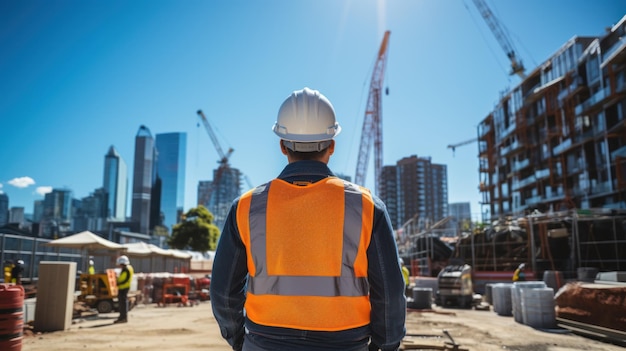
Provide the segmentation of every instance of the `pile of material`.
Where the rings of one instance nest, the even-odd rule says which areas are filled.
[[[569,283],[564,286],[555,294],[556,310],[557,317],[583,323],[626,332],[626,287],[613,285],[603,284],[583,283],[578,282],[574,283]]]

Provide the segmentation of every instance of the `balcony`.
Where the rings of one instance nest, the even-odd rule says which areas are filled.
[[[585,162],[580,158],[578,158],[574,163],[570,164],[568,164],[567,170],[567,174],[569,175],[573,175],[574,173],[578,173],[585,170],[586,169]]]
[[[566,150],[570,148],[572,144],[572,140],[571,139],[567,139],[565,140],[555,147],[553,149],[553,155],[557,156]]]
[[[546,193],[545,200],[548,201],[559,201],[565,199],[565,195],[563,191],[562,187],[558,187],[560,188],[556,191],[552,191],[548,193]]]
[[[580,116],[585,111],[586,111],[595,105],[601,102],[606,96],[610,95],[609,87],[600,90],[584,102],[580,104],[575,107],[575,115]]]
[[[489,124],[481,124],[479,127],[479,133],[480,137],[484,137],[485,135],[491,131],[491,125]]]
[[[518,171],[529,166],[531,160],[527,159],[526,160],[513,162],[512,168],[513,172]]]
[[[611,153],[611,160],[614,161],[615,161],[617,157],[626,157],[626,146],[624,146],[612,152]]]
[[[581,87],[583,82],[582,77],[578,76],[574,77],[573,82],[566,88],[560,92],[559,91],[558,98],[559,106],[562,107],[563,101],[565,99],[568,97],[575,91],[580,87]]]
[[[536,170],[534,175],[537,180],[538,180],[550,177],[550,170],[548,169],[545,169],[541,170]]]
[[[618,55],[618,53],[626,48],[626,39],[625,37],[621,37],[614,45],[603,53],[602,54],[602,60],[601,67],[603,68],[614,58]]]
[[[611,191],[611,185],[609,181],[604,182],[595,184],[592,184],[591,189],[591,194],[599,194],[606,193]]]
[[[514,180],[512,186],[512,191],[516,191],[524,187],[534,183],[536,182],[535,176],[533,175],[532,175],[528,177],[520,180]]]
[[[587,131],[580,133],[574,136],[574,142],[577,144],[586,141],[594,136],[594,130],[587,130]]]
[[[586,190],[579,186],[574,186],[572,189],[573,196],[580,197],[586,194]]]
[[[513,150],[517,149],[520,145],[518,141],[513,142],[513,143],[506,147],[501,148],[500,151],[500,156],[502,156],[506,155]]]
[[[541,203],[543,200],[544,199],[540,196],[538,195],[536,196],[530,197],[525,199],[525,201],[524,201],[526,205],[529,205]]]

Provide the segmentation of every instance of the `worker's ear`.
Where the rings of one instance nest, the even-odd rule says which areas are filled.
[[[332,139],[330,144],[328,148],[329,154],[330,155],[332,155],[334,153],[335,145],[335,141],[336,140]]]
[[[281,152],[285,155],[287,155],[287,150],[284,144],[283,145],[283,141],[282,138],[279,142],[281,150]]]

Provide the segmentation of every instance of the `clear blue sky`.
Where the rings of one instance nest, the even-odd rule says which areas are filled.
[[[202,109],[215,128],[223,148],[234,147],[231,164],[246,174],[255,186],[276,176],[286,163],[271,128],[280,104],[291,91],[307,86],[322,91],[332,102],[343,130],[337,138],[337,150],[330,163],[332,170],[354,177],[363,119],[373,65],[385,30],[391,30],[385,81],[390,93],[383,100],[383,163],[388,166],[408,156],[432,157],[432,162],[448,166],[449,202],[470,202],[474,214],[479,213],[477,144],[459,147],[454,154],[447,146],[476,136],[476,126],[493,109],[504,89],[516,86],[520,78],[508,76],[509,62],[471,0],[435,0],[197,1],[144,1],[44,0],[38,1],[0,1],[0,141],[0,191],[9,194],[9,206],[22,206],[31,214],[34,200],[43,198],[41,192],[51,188],[70,188],[75,198],[83,198],[102,185],[104,156],[113,144],[129,166],[129,188],[131,184],[135,134],[143,123],[155,134],[186,131],[188,140],[185,210],[195,206],[197,180],[209,180],[218,156],[195,111]],[[572,36],[598,36],[626,14],[626,0],[489,0],[488,5],[507,29],[528,71],[550,58]],[[373,164],[368,165],[367,186],[373,187]]]

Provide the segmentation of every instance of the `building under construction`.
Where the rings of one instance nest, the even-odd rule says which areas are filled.
[[[546,271],[561,271],[566,278],[576,278],[589,272],[626,271],[626,15],[601,37],[573,37],[553,55],[523,78],[517,86],[503,95],[495,108],[480,124],[478,128],[480,194],[484,226],[462,234],[450,246],[451,256],[436,228],[408,233],[411,240],[407,247],[399,246],[402,256],[422,275],[436,275],[439,268],[450,262],[465,262],[474,268],[474,279],[510,281],[513,271],[524,262],[530,278],[541,279]]]
[[[496,107],[480,124],[478,129],[480,189],[484,219],[490,226],[459,239],[453,257],[471,264],[477,272],[511,272],[521,263],[526,263],[536,278],[541,279],[544,272],[553,270],[565,272],[566,277],[576,276],[582,267],[597,271],[622,271],[626,268],[626,148],[626,16],[600,37],[574,37],[523,79],[515,88],[503,95]]]
[[[239,169],[231,167],[222,169],[218,168],[213,171],[213,181],[200,181],[198,185],[198,204],[202,205],[208,209],[214,216],[214,224],[221,230],[223,227],[227,216],[233,201],[236,198],[242,193],[243,176]]]
[[[528,214],[536,210],[542,212],[596,208],[613,209],[626,208],[626,60],[625,17],[602,37],[574,37],[566,43],[553,55],[524,78],[519,85],[503,96],[496,107],[480,124],[478,130],[479,152],[479,172],[482,213],[489,213],[489,219],[498,219],[504,216]]]

